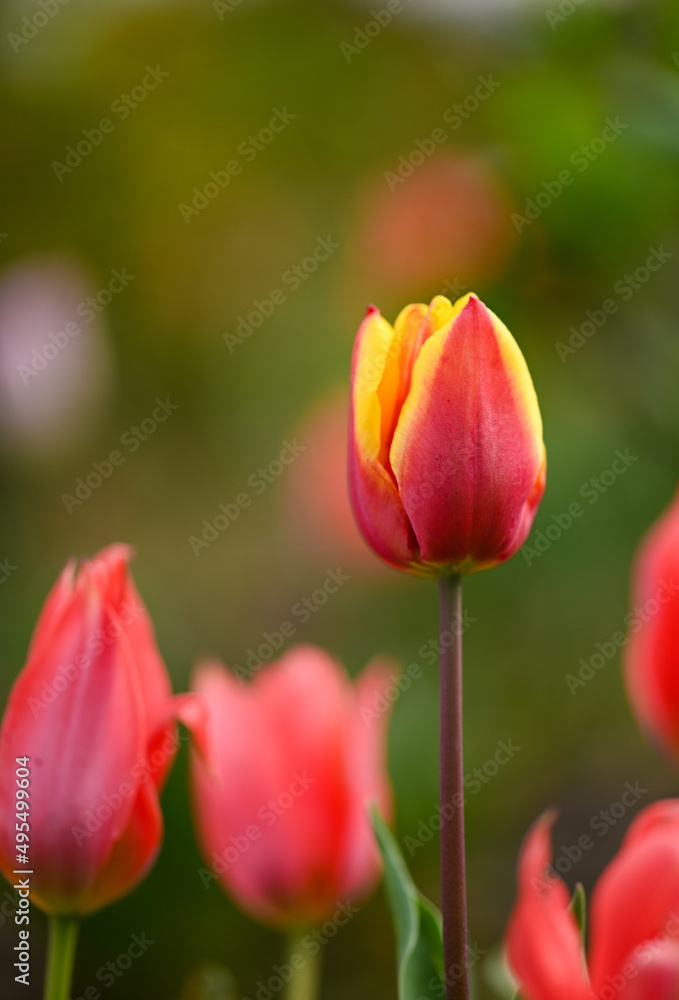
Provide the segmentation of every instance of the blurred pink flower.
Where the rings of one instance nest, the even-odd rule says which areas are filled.
[[[212,779],[200,757],[193,755],[193,784],[197,827],[207,865],[245,910],[258,919],[280,925],[313,927],[331,915],[340,900],[354,902],[371,890],[381,867],[367,811],[372,800],[388,815],[390,811],[390,793],[385,761],[388,702],[382,696],[391,679],[388,663],[373,661],[354,685],[338,662],[317,646],[297,646],[245,685],[219,664],[207,663],[198,666],[193,687],[204,698],[210,715],[207,758],[215,772]]]
[[[79,262],[65,256],[56,255],[19,261],[0,274],[0,442],[7,447],[44,455],[58,455],[88,433],[106,395],[111,375],[111,358],[100,309],[88,307],[87,298],[96,293]]]
[[[376,298],[375,281],[407,298],[407,289],[423,287],[457,298],[472,285],[482,285],[502,271],[517,239],[510,217],[511,205],[502,180],[489,164],[469,153],[436,153],[431,159],[413,169],[412,174],[390,190],[382,176],[374,185],[361,210],[362,232],[359,238],[360,267],[363,276],[370,285],[372,298]],[[452,287],[443,287],[447,280]]]

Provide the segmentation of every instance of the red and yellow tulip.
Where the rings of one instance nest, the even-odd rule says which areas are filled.
[[[545,454],[540,413],[532,381],[523,355],[506,327],[474,294],[468,294],[454,303],[439,295],[429,305],[413,304],[402,310],[392,328],[375,307],[370,307],[358,331],[353,356],[349,472],[350,493],[355,516],[366,541],[380,557],[393,566],[422,575],[466,574],[491,567],[513,556],[526,539],[545,488]]]

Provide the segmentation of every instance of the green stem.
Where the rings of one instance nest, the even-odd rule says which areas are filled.
[[[309,949],[303,942],[307,932],[291,933],[289,940],[288,962],[293,970],[293,974],[286,988],[283,1000],[317,1000],[319,993],[321,966],[320,949],[312,954]]]
[[[78,919],[73,917],[51,916],[49,922],[47,964],[45,977],[44,1000],[68,1000],[71,988],[79,925]]]
[[[441,808],[444,804],[453,806],[452,817],[441,824],[441,863],[443,932],[446,1000],[469,1000],[470,993],[469,982],[465,860],[463,740],[462,707],[462,579],[456,575],[439,579],[439,603],[441,636],[440,651],[440,792]],[[443,643],[443,635],[446,631],[453,634],[453,642]]]

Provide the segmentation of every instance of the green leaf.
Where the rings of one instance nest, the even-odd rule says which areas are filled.
[[[570,907],[577,925],[580,931],[583,947],[585,947],[586,935],[586,912],[587,908],[585,891],[582,883],[577,883],[570,903]]]
[[[384,863],[386,889],[389,901],[397,939],[398,968],[397,972],[399,1000],[420,1000],[427,997],[440,997],[444,971],[444,964],[441,914],[435,906],[420,894],[413,882],[395,839],[377,809],[372,809],[372,822]]]
[[[518,996],[514,982],[507,968],[504,957],[504,948],[496,945],[487,956],[482,965],[483,977],[488,987],[499,1000],[517,1000]]]

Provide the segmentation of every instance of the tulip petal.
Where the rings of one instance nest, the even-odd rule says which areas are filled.
[[[658,942],[651,942],[639,948],[616,975],[613,981],[620,1000],[676,1000],[679,996],[679,944],[671,939]]]
[[[99,577],[105,600],[115,608],[125,627],[125,636],[134,652],[141,692],[146,713],[148,732],[154,732],[162,716],[167,714],[167,702],[173,693],[165,665],[159,653],[155,634],[150,616],[129,572],[129,563],[135,552],[127,545],[115,544],[103,550],[84,568],[95,578]]]
[[[455,317],[425,341],[414,365],[411,388],[399,417],[390,453],[391,465],[398,485],[400,497],[417,540],[423,562],[447,567],[448,572],[465,572],[494,565],[512,555],[525,538],[544,487],[544,453],[540,415],[535,394],[524,358],[508,330],[474,295],[468,295],[457,303]]]
[[[131,781],[132,768],[144,757],[145,739],[143,708],[133,662],[127,644],[105,639],[121,633],[122,625],[110,607],[103,605],[85,577],[76,587],[69,604],[52,630],[49,650],[41,640],[33,644],[34,653],[13,687],[0,736],[0,814],[10,817],[14,784],[15,757],[29,755],[31,774],[31,856],[34,888],[50,912],[73,912],[72,905],[95,879],[97,872],[129,822],[133,800],[125,798],[120,808],[97,826],[96,810],[104,805],[103,795],[116,795],[123,784]],[[0,824],[0,854],[5,872],[13,854],[13,829],[7,824]],[[95,642],[103,648],[87,656],[82,651],[96,649]],[[86,827],[90,815],[96,829]]]
[[[626,683],[631,704],[643,728],[654,742],[658,742],[675,755],[679,754],[679,671],[677,667],[679,656],[679,494],[669,509],[652,529],[641,544],[633,575],[633,622],[624,658]]]
[[[210,717],[208,757],[215,762],[215,775],[211,777],[202,761],[193,753],[193,788],[198,831],[204,855],[213,870],[220,874],[239,903],[260,920],[273,922],[284,917],[268,896],[268,868],[276,869],[275,859],[269,858],[266,846],[262,853],[260,846],[262,836],[266,840],[269,827],[277,828],[279,817],[266,802],[285,788],[280,771],[287,775],[287,764],[281,761],[269,733],[263,725],[261,706],[250,690],[242,685],[219,663],[200,664],[194,675],[193,686],[209,707]],[[246,832],[255,828],[258,834],[252,839]]]
[[[251,685],[243,685],[215,663],[200,666],[193,684],[209,707],[208,755],[215,761],[216,777],[211,781],[204,765],[193,755],[193,767],[197,823],[205,857],[243,908],[263,921],[290,926],[314,926],[334,911],[338,898],[365,890],[380,867],[374,854],[372,871],[367,860],[372,849],[366,815],[360,828],[358,818],[367,797],[385,799],[385,782],[372,774],[380,754],[368,745],[378,734],[361,734],[362,747],[370,755],[359,765],[351,744],[356,737],[358,696],[340,666],[325,652],[314,647],[296,647],[256,677]],[[347,842],[351,837],[361,837],[356,847]]]
[[[144,878],[156,859],[163,836],[163,819],[155,786],[150,780],[139,786],[126,829],[112,848],[109,857],[98,873],[96,880],[79,901],[77,911],[81,916],[96,911],[128,892]]]
[[[390,469],[390,449],[400,412],[410,389],[414,363],[423,345],[435,331],[451,320],[456,313],[455,309],[445,297],[437,296],[428,307],[423,304],[415,304],[405,307],[396,319],[391,340],[385,355],[384,369],[377,391],[381,414],[380,445],[379,459],[385,469]]]
[[[679,804],[675,801],[657,803],[643,812],[638,820],[632,825],[620,851],[599,879],[592,899],[591,920],[592,929],[590,967],[593,988],[597,991],[604,983],[607,975],[614,975],[638,947],[660,935],[679,936]]]
[[[301,776],[304,791],[277,821],[275,835],[276,853],[283,866],[274,871],[263,843],[259,861],[268,881],[267,893],[294,917],[297,896],[304,900],[305,919],[314,923],[336,902],[345,831],[345,819],[350,803],[350,791],[346,783],[345,764],[346,726],[351,694],[344,672],[334,659],[318,647],[298,646],[284,655],[273,670],[265,671],[255,679],[254,692],[260,701],[263,726],[272,734],[272,749],[278,758],[276,775],[270,789],[273,798],[289,789],[292,781]],[[274,777],[269,764],[269,775],[262,774],[267,781]]]
[[[519,867],[519,896],[509,924],[506,943],[509,964],[520,985],[521,996],[527,1000],[585,1000],[588,994],[588,987],[583,967],[580,934],[569,907],[568,891],[562,881],[548,872],[552,857],[551,836],[552,816],[546,814],[531,829],[523,846]]]
[[[386,561],[393,565],[407,565],[414,561],[416,552],[413,535],[392,475],[382,462],[382,444],[383,424],[380,388],[388,360],[396,356],[393,345],[394,331],[375,308],[371,306],[359,329],[354,350],[352,365],[352,391],[350,421],[349,486],[353,510],[359,527],[370,546]],[[391,415],[391,407],[395,406],[397,387],[395,375],[388,379],[382,392],[386,414]]]

